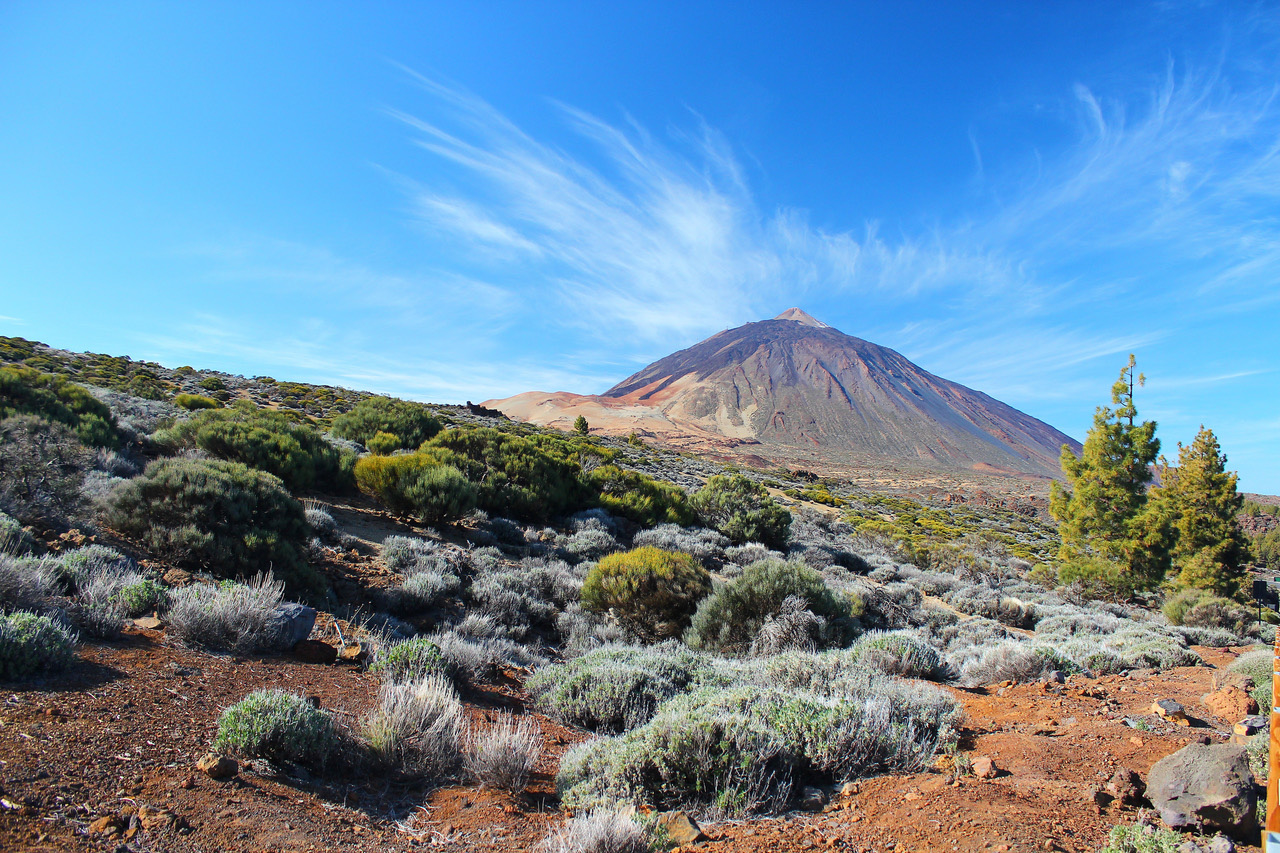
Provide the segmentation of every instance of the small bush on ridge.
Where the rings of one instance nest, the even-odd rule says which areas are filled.
[[[449,676],[453,674],[439,647],[434,643],[424,638],[413,638],[396,643],[379,655],[371,667],[370,671],[382,674],[386,680],[395,682],[416,681],[435,674]]]
[[[337,757],[341,742],[330,715],[315,707],[304,697],[277,689],[255,691],[239,702],[226,708],[219,718],[217,732],[213,745],[214,750],[233,752],[246,757],[258,757],[270,760],[295,762],[322,769]]]

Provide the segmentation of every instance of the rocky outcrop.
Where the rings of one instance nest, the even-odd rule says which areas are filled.
[[[1148,776],[1147,795],[1165,823],[1174,829],[1195,829],[1206,832],[1218,830],[1238,838],[1250,837],[1256,828],[1256,799],[1255,784],[1244,747],[1226,744],[1191,744],[1157,762]]]

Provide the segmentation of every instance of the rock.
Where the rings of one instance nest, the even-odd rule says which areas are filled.
[[[359,643],[349,645],[345,645],[338,651],[338,656],[342,661],[352,663],[362,663],[368,659],[368,651]]]
[[[1218,669],[1213,672],[1213,681],[1215,690],[1220,690],[1232,686],[1247,692],[1251,691],[1255,686],[1253,679],[1245,674],[1225,669]]]
[[[1204,850],[1192,840],[1185,840],[1176,849],[1177,853],[1204,853]]]
[[[1257,702],[1246,692],[1235,686],[1229,686],[1202,696],[1202,703],[1214,716],[1226,720],[1236,720],[1256,714],[1259,710]]]
[[[1115,772],[1105,785],[1106,791],[1114,797],[1121,805],[1134,806],[1138,805],[1144,800],[1146,787],[1140,776],[1135,772],[1126,768],[1121,768]]]
[[[1208,841],[1207,848],[1208,853],[1235,853],[1236,847],[1231,839],[1220,835],[1218,835]]]
[[[290,648],[309,636],[316,620],[316,610],[308,606],[293,602],[287,602],[279,605],[275,608],[274,618],[282,633],[282,645]]]
[[[107,815],[98,818],[89,825],[88,830],[90,834],[94,834],[112,836],[121,834],[124,829],[124,822],[118,817],[114,815]]]
[[[1097,785],[1091,785],[1086,792],[1086,801],[1092,803],[1100,809],[1107,807],[1114,799],[1113,795]]]
[[[173,813],[165,810],[144,805],[139,808],[137,816],[139,822],[143,829],[149,832],[154,832],[167,829],[179,829],[184,823]]]
[[[165,584],[172,586],[183,586],[192,583],[192,576],[190,572],[177,568],[173,568],[168,570],[163,574],[162,579]]]
[[[293,653],[296,658],[306,663],[323,664],[329,664],[335,662],[339,656],[336,648],[322,641],[305,639],[296,643],[293,647]]]
[[[655,823],[665,831],[668,839],[675,845],[683,846],[697,843],[708,839],[693,818],[683,811],[662,812],[655,815]]]
[[[845,783],[841,786],[840,793],[841,797],[852,797],[857,795],[861,789],[857,782],[850,781]]]
[[[1186,715],[1184,707],[1175,701],[1166,699],[1159,699],[1152,705],[1152,712],[1162,718],[1177,725],[1184,726],[1189,726],[1190,722]]]
[[[162,620],[153,615],[136,618],[132,620],[136,627],[148,630],[159,630],[163,628],[165,624]]]
[[[1267,717],[1256,715],[1244,717],[1232,727],[1234,734],[1244,737],[1249,737],[1265,730],[1268,729],[1269,723]]]
[[[197,761],[196,767],[213,779],[220,780],[235,777],[238,773],[238,764],[233,758],[215,753],[208,753]]]
[[[806,786],[801,789],[800,794],[798,799],[799,807],[804,810],[814,812],[820,812],[827,803],[828,799],[826,792],[819,788],[811,786]]]
[[[1147,794],[1165,824],[1175,829],[1198,829],[1202,831],[1222,831],[1239,838],[1249,837],[1256,829],[1256,798],[1253,779],[1245,750],[1240,746],[1225,744],[1198,745],[1191,744],[1155,763],[1148,776]]]
[[[971,768],[973,775],[979,778],[987,779],[994,778],[999,772],[999,768],[991,757],[983,755],[976,758],[972,761]]]

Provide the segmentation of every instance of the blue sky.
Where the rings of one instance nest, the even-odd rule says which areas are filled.
[[[1261,4],[1104,3],[125,3],[10,2],[0,5],[0,333],[163,362],[351,386],[433,401],[481,400],[534,389],[600,392],[650,361],[720,330],[798,306],[844,331],[897,349],[927,369],[993,395],[1081,439],[1130,351],[1149,380],[1136,401],[1172,454],[1204,423],[1215,430],[1246,491],[1280,492],[1280,12]]]

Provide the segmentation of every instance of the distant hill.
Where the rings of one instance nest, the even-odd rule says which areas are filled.
[[[651,364],[600,395],[530,392],[484,403],[513,418],[568,429],[579,413],[587,418],[594,432],[621,436],[634,432],[673,446],[828,469],[849,465],[901,464],[916,468],[1044,477],[1060,476],[1059,457],[1063,443],[1079,452],[1079,443],[1056,429],[985,394],[931,374],[892,350],[843,333],[794,307],[775,318],[727,330]]]

